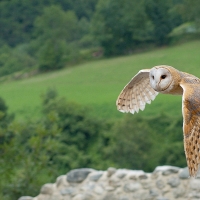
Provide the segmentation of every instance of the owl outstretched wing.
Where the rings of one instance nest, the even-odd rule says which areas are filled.
[[[185,156],[186,154],[187,163],[189,171],[191,177],[196,177],[197,175],[198,170],[200,162],[200,81],[199,79],[195,77],[190,77],[192,78],[187,79],[187,81],[182,82],[180,85],[183,89],[182,105],[183,121],[184,142]]]
[[[133,114],[136,112],[139,112],[139,110],[144,110],[146,103],[150,104],[152,100],[154,100],[158,93],[151,87],[150,82],[149,75],[150,69],[143,69],[145,70],[140,70],[131,80],[124,88],[121,92],[116,102],[117,108],[119,111],[124,112],[129,112]]]

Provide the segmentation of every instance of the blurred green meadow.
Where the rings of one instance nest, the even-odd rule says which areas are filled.
[[[163,64],[170,65],[182,71],[185,71],[200,77],[200,41],[194,41],[174,46],[168,47],[164,47],[148,52],[132,55],[89,62],[72,67],[48,73],[38,75],[34,77],[16,81],[2,82],[0,86],[0,95],[8,105],[10,113],[14,112],[17,119],[29,118],[37,118],[40,114],[41,95],[46,92],[47,89],[53,89],[57,90],[58,94],[70,101],[75,102],[89,106],[92,110],[94,114],[104,118],[118,118],[124,115],[116,110],[115,102],[120,92],[132,77],[141,69],[150,68],[154,66]],[[146,116],[155,115],[160,112],[167,113],[170,115],[181,115],[181,96],[161,95],[160,93],[151,105],[147,105],[145,111],[139,113]]]

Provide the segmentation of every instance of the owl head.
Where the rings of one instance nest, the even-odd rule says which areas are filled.
[[[176,77],[175,78],[174,75],[176,76],[177,73],[177,70],[174,68],[169,66],[163,65],[159,66],[156,66],[151,69],[149,74],[150,82],[151,87],[156,91],[162,93],[168,93],[173,89],[176,84]]]

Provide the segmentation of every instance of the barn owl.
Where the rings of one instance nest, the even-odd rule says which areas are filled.
[[[140,110],[144,110],[146,103],[150,104],[152,100],[154,100],[158,93],[178,95],[182,95],[182,106],[183,124],[184,146],[185,153],[188,167],[189,171],[191,177],[196,177],[198,171],[198,167],[200,163],[200,79],[192,75],[178,70],[170,66],[164,65],[159,65],[161,66],[156,66],[151,69],[140,70],[131,80],[124,88],[120,94],[116,102],[117,108],[119,111],[128,113],[129,112],[133,114]]]

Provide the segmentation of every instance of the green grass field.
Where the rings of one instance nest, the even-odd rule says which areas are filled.
[[[101,60],[90,62],[58,71],[40,75],[27,79],[16,81],[1,83],[0,88],[0,95],[6,102],[9,108],[9,112],[15,112],[17,118],[31,117],[36,118],[39,114],[41,103],[41,94],[45,92],[48,88],[53,88],[57,90],[59,95],[65,97],[69,100],[77,102],[81,104],[92,106],[94,114],[101,117],[112,118],[116,118],[124,115],[116,110],[115,101],[120,92],[127,82],[141,69],[150,68],[156,65],[164,64],[173,66],[178,69],[195,75],[200,77],[200,41],[195,41],[176,46],[163,48],[148,52],[133,55]],[[170,115],[181,115],[181,96],[159,95],[152,104],[147,106],[145,110],[141,114],[147,116],[162,112],[167,113]]]

